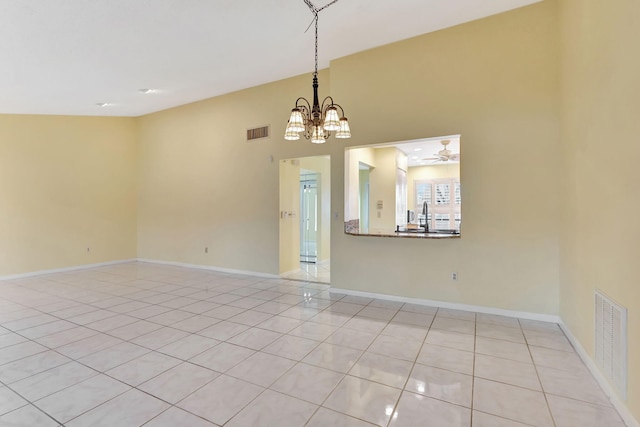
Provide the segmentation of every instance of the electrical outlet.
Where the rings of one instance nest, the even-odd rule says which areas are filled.
[[[205,253],[208,253],[208,247],[205,247],[204,250]]]
[[[457,281],[458,279],[458,273],[456,272],[452,272],[451,274],[451,278],[453,281]]]

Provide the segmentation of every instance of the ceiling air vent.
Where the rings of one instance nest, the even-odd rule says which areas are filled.
[[[247,131],[247,141],[250,141],[258,139],[267,138],[269,137],[270,130],[270,126],[268,125],[266,126],[249,129]]]

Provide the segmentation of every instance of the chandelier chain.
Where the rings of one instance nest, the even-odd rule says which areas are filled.
[[[317,8],[310,0],[303,0],[308,7],[314,15],[315,27],[315,61],[314,76],[317,76],[318,72],[318,16],[319,12],[336,3],[339,0],[334,0],[330,2],[321,8]]]

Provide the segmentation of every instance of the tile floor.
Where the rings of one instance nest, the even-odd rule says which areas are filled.
[[[0,282],[0,426],[125,426],[331,427],[399,426],[472,427],[623,427],[622,421],[556,324],[332,294],[326,285],[278,279],[267,279],[140,263],[128,264]]]
[[[301,262],[299,270],[285,274],[283,277],[291,280],[308,281],[330,284],[330,265],[329,261],[325,261],[318,264]]]

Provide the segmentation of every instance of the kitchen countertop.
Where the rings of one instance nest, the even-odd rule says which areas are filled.
[[[456,239],[460,238],[460,234],[452,234],[430,233],[404,232],[381,233],[383,232],[376,233],[374,232],[365,233],[345,232],[345,234],[356,236],[386,237],[395,238],[406,238],[429,239]]]

